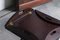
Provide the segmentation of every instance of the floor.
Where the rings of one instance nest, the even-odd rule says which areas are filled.
[[[8,10],[4,10],[0,12],[0,40],[20,40],[20,38],[11,32],[6,29],[5,26],[6,23],[10,17],[14,14],[16,13],[14,12],[12,12]]]
[[[59,20],[60,20],[60,0],[54,0],[52,1],[47,3],[33,8],[34,9],[42,12],[46,14]]]

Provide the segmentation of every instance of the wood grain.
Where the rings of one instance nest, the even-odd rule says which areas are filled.
[[[49,0],[28,0],[24,1],[22,0],[22,5],[20,1],[19,7],[22,9],[30,8],[43,4],[49,2]]]

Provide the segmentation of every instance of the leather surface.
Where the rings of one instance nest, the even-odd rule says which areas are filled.
[[[55,24],[50,22],[47,20],[42,19],[40,15],[39,17],[35,11],[34,12],[33,10],[31,15],[24,16],[26,17],[21,18],[21,16],[26,14],[27,13],[22,12],[24,13],[21,15],[19,15],[19,12],[18,12],[14,15],[13,16],[7,23],[6,26],[6,28],[20,37],[25,40],[45,40],[46,37],[49,32],[54,29],[60,26],[60,25]],[[42,14],[44,13],[38,12],[39,15]],[[11,21],[13,25],[10,25],[10,23]],[[47,16],[49,17],[48,14]],[[48,21],[48,22],[47,23],[47,21]]]

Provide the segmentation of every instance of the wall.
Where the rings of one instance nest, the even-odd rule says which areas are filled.
[[[0,11],[12,5],[13,4],[13,0],[0,0]]]

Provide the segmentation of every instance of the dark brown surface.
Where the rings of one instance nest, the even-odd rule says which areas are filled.
[[[46,37],[47,35],[50,31],[60,26],[60,23],[58,24],[56,22],[54,23],[48,21],[48,20],[45,20],[41,18],[40,16],[36,15],[39,14],[39,15],[44,13],[38,12],[37,14],[35,11],[32,12],[32,15],[28,15],[22,18],[22,19],[19,19],[19,18],[21,18],[21,15],[20,16],[18,11],[8,22],[6,25],[6,28],[25,40],[45,40]],[[8,24],[11,22],[13,22],[13,25]],[[48,17],[51,17],[47,15]],[[23,15],[25,15],[25,13]],[[19,20],[17,20],[18,18]],[[42,16],[45,17],[45,16]],[[17,20],[17,21],[16,20]]]

